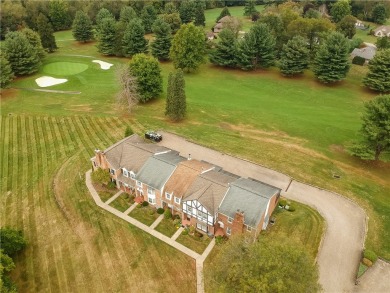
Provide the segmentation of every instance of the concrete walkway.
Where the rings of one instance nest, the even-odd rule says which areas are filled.
[[[164,216],[163,214],[161,215],[154,221],[150,227],[151,229],[155,229],[162,220],[163,220]]]
[[[120,196],[123,192],[121,189],[120,191],[115,194],[115,195],[108,199],[108,200],[104,203],[108,205]]]
[[[135,209],[138,204],[139,203],[135,203],[131,206],[125,211],[123,213],[127,215],[128,214],[133,210]]]
[[[180,227],[174,234],[171,238],[172,240],[176,240],[180,235],[184,229],[183,227]]]
[[[364,241],[367,227],[366,220],[366,215],[363,209],[349,199],[340,195],[298,182],[286,175],[248,161],[213,150],[188,141],[181,137],[162,131],[163,139],[159,144],[180,152],[182,156],[187,157],[190,153],[192,158],[207,161],[221,167],[225,170],[244,177],[254,178],[282,189],[284,197],[304,203],[318,210],[325,220],[327,224],[325,235],[317,257],[320,275],[320,282],[325,292],[351,292],[354,288],[355,274],[357,270]]]
[[[195,259],[196,263],[197,289],[197,293],[204,293],[203,265],[203,263],[206,258],[211,251],[215,244],[215,239],[213,239],[209,245],[205,250],[202,255],[199,254],[170,238],[153,229],[152,227],[159,219],[162,220],[162,214],[150,227],[142,223],[127,215],[130,209],[134,209],[137,204],[133,204],[130,208],[123,213],[119,211],[105,203],[101,200],[98,194],[93,186],[91,179],[91,170],[86,172],[86,185],[94,200],[97,205],[102,208],[131,224],[157,238],[164,242],[189,256],[194,259]],[[174,234],[180,235],[182,227]],[[156,226],[159,224],[157,222]]]

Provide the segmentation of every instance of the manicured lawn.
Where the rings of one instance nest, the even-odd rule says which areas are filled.
[[[23,253],[15,258],[16,269],[12,272],[12,278],[18,287],[18,292],[128,292],[130,287],[135,292],[196,292],[195,261],[166,244],[110,214],[97,206],[86,188],[84,174],[91,166],[90,160],[96,148],[102,149],[122,138],[126,122],[114,117],[105,118],[86,116],[76,116],[62,117],[26,115],[2,115],[0,121],[0,182],[1,205],[0,222],[4,225],[23,230],[28,242],[27,246]]]
[[[112,202],[110,203],[110,207],[111,206],[122,212],[123,212],[129,208],[132,204],[130,203],[129,196],[127,193],[122,193],[121,195]]]
[[[152,207],[142,207],[140,208],[136,207],[132,212],[128,214],[131,217],[143,223],[148,226],[150,226],[159,216]]]
[[[164,218],[160,223],[155,229],[157,231],[169,237],[173,236],[177,229],[173,223],[173,220],[169,219],[168,220]]]
[[[211,240],[207,235],[203,235],[203,237],[199,238],[197,238],[191,235],[185,235],[181,234],[176,240],[178,242],[196,252],[200,254],[202,254],[204,250],[205,250],[211,241]]]

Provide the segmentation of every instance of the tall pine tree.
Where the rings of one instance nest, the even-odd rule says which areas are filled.
[[[72,27],[72,33],[74,37],[77,41],[84,42],[85,42],[89,41],[93,39],[93,32],[92,23],[88,15],[83,11],[77,11],[77,12],[74,19]]]
[[[42,45],[41,39],[38,33],[28,28],[23,28],[21,31],[26,37],[31,45],[37,53],[37,54],[41,61],[46,55],[46,53]]]
[[[390,49],[386,49],[384,50],[379,50],[376,54],[374,58],[370,61],[368,67],[369,71],[363,81],[364,85],[373,90],[384,93],[390,92]]]
[[[184,75],[182,70],[178,69],[176,72],[172,72],[169,74],[168,83],[166,104],[166,108],[165,115],[171,119],[175,121],[181,120],[185,117],[186,113],[186,103],[185,84]]]
[[[172,40],[171,29],[169,24],[165,22],[160,18],[158,18],[155,22],[153,26],[153,31],[155,35],[155,39],[151,44],[151,51],[153,56],[159,60],[160,60],[164,61],[169,59],[169,53],[171,45]]]
[[[8,85],[12,80],[14,77],[14,73],[13,75],[12,69],[4,53],[0,51],[0,88],[6,88]]]
[[[152,31],[152,26],[157,17],[157,13],[153,6],[149,5],[147,5],[142,9],[141,16],[142,22],[144,29],[146,33],[151,33]]]
[[[348,72],[350,67],[349,60],[349,44],[347,39],[341,33],[337,32],[332,32],[318,50],[314,62],[314,66],[313,70],[317,79],[324,83],[331,83],[339,81],[345,78]]]
[[[134,9],[130,6],[125,6],[121,8],[120,14],[120,18],[119,20],[124,23],[128,24],[129,22],[135,18],[137,18],[137,15]]]
[[[300,36],[295,36],[284,45],[281,54],[280,63],[279,67],[283,75],[289,76],[299,74],[303,72],[303,70],[307,68],[309,63],[310,52],[307,44],[307,40]]]
[[[104,55],[115,55],[116,33],[116,21],[112,18],[105,18],[101,21],[98,35],[98,39],[99,41],[97,47],[99,52],[103,54]]]
[[[44,14],[40,13],[37,19],[37,24],[36,24],[38,32],[40,36],[43,48],[45,48],[48,52],[52,52],[56,50],[58,48],[56,44],[55,38],[53,32],[54,32],[51,24],[47,18]]]
[[[205,26],[205,20],[204,7],[205,5],[203,1],[198,0],[195,2],[194,17],[194,24],[197,26]]]
[[[193,0],[182,0],[180,3],[180,7],[179,12],[182,23],[188,23],[192,21],[194,16],[194,4]]]
[[[256,1],[254,0],[246,0],[244,10],[244,16],[248,16],[250,17],[255,13],[257,12],[255,5],[256,5]]]
[[[220,14],[216,20],[217,23],[220,19],[221,19],[226,16],[231,16],[230,12],[228,8],[228,7],[225,6],[222,10]]]
[[[124,35],[122,45],[125,56],[132,56],[139,53],[146,53],[148,50],[148,42],[144,36],[145,32],[141,20],[137,19],[133,19],[127,26]]]
[[[215,45],[215,49],[211,51],[209,58],[211,63],[221,66],[228,67],[236,67],[236,58],[238,50],[237,39],[235,35],[231,30],[227,29],[223,29],[218,35],[220,41]]]
[[[36,49],[32,46],[26,36],[21,32],[9,32],[6,36],[3,46],[6,55],[11,67],[14,74],[18,76],[31,74],[35,72],[40,68],[41,62]]]

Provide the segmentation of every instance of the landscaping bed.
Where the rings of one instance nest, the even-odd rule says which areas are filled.
[[[139,205],[129,214],[129,216],[139,221],[148,226],[150,226],[158,217],[159,216],[152,207]]]

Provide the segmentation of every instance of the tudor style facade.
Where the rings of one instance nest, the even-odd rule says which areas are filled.
[[[277,204],[280,194],[280,189],[250,178],[241,178],[207,162],[188,159],[180,156],[178,152],[161,146],[157,144],[147,143],[135,134],[122,140],[103,151],[95,150],[95,156],[91,159],[94,170],[101,168],[107,170],[119,188],[128,193],[134,194],[139,201],[148,201],[152,206],[172,209],[172,214],[180,215],[184,226],[192,225],[198,230],[211,235],[231,235],[244,233],[257,237],[261,230],[266,229],[271,215]]]

